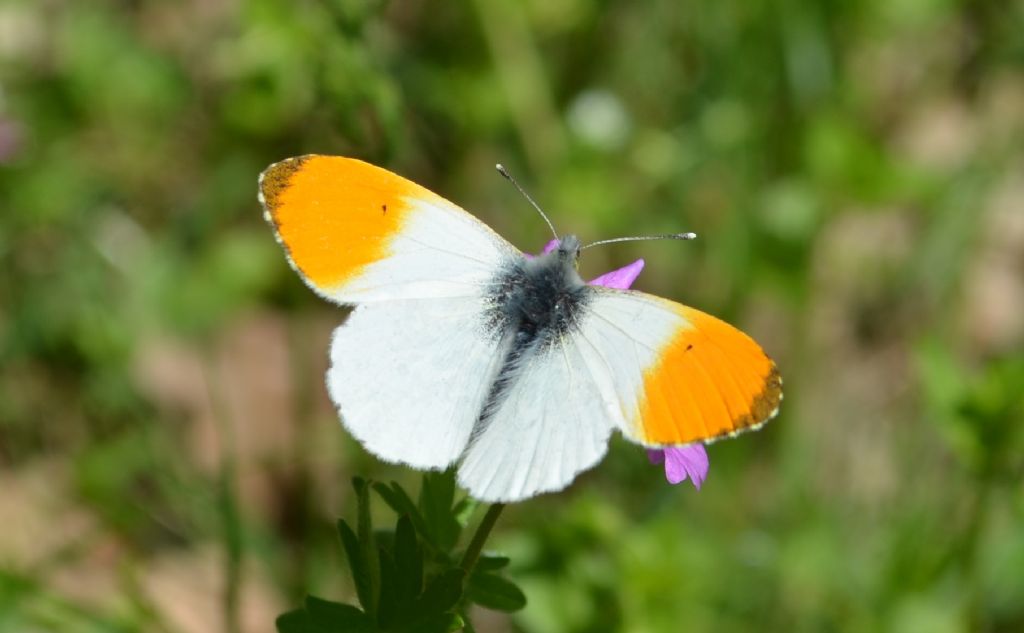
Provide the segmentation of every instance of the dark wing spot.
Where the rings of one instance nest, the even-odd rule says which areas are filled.
[[[382,215],[386,215],[387,210],[387,206],[386,204],[382,204],[381,207],[382,211]]]
[[[293,174],[297,172],[309,156],[290,158],[272,165],[262,173],[260,181],[261,190],[265,206],[272,214],[278,205],[278,199],[282,191],[286,189]]]
[[[777,367],[773,364],[762,391],[754,400],[751,410],[752,424],[760,424],[767,420],[779,407],[782,397],[782,380]]]
[[[773,364],[768,375],[765,379],[764,386],[761,392],[754,397],[750,412],[741,416],[733,421],[733,431],[722,433],[704,441],[714,440],[726,436],[730,436],[751,428],[758,428],[772,418],[779,408],[782,398],[782,379],[776,366]]]

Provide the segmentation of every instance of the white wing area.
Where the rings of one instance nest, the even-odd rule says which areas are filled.
[[[642,431],[637,426],[640,401],[644,394],[643,372],[657,361],[660,351],[680,328],[688,329],[693,326],[674,309],[671,302],[644,293],[601,288],[594,288],[594,295],[588,303],[586,314],[574,336],[574,340],[589,372],[599,384],[609,416],[626,437],[635,442],[641,442]]]
[[[461,297],[477,297],[483,289],[508,262],[523,256],[518,250],[480,221],[453,204],[439,198],[433,201],[410,197],[407,201],[412,208],[401,228],[387,240],[387,255],[364,268],[342,287],[331,292],[328,298],[341,303],[369,303],[399,299]]]
[[[462,460],[458,475],[459,482],[474,498],[490,502],[522,500],[540,493],[564,489],[581,472],[593,466],[605,455],[610,434],[615,425],[609,415],[599,384],[590,373],[576,339],[565,338],[564,342],[524,358],[516,378],[509,387],[504,398],[483,429],[475,436]]]
[[[505,351],[483,331],[481,319],[483,308],[480,297],[395,301],[357,306],[344,324],[335,330],[331,348],[331,366],[327,375],[327,387],[347,429],[371,452],[385,461],[403,463],[422,469],[442,469],[456,460],[462,453],[500,366]]]
[[[578,474],[592,467],[605,455],[612,430],[619,429],[632,441],[641,441],[637,412],[643,393],[643,371],[656,361],[659,351],[680,327],[691,327],[666,301],[640,293],[595,288],[575,329],[543,353],[524,354],[518,374],[484,429],[471,442],[461,462],[458,481],[475,498],[489,502],[522,500],[540,493],[561,490],[570,484]]]

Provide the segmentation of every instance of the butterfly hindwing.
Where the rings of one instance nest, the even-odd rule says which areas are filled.
[[[422,469],[441,469],[455,461],[463,451],[503,359],[498,340],[482,326],[479,298],[447,298],[420,300],[400,300],[356,306],[346,322],[335,330],[331,347],[331,366],[327,375],[327,387],[345,426],[369,451],[385,461],[403,463]]]
[[[567,334],[562,339],[525,352],[509,385],[493,405],[493,410],[478,426],[460,465],[459,482],[475,498],[486,501],[517,501],[540,493],[563,489],[581,472],[594,466],[605,454],[610,435],[616,425],[608,414],[599,383],[590,375],[575,338]]]

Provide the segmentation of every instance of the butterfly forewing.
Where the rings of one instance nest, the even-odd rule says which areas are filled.
[[[422,469],[443,469],[461,456],[505,355],[498,337],[487,331],[481,320],[480,298],[446,298],[423,300],[402,300],[358,306],[343,325],[336,329],[331,345],[331,365],[327,377],[328,389],[346,428],[370,451],[385,461],[404,463]]]
[[[758,427],[775,415],[782,397],[781,380],[774,363],[749,336],[721,320],[681,304],[638,292],[596,288],[585,321],[581,324],[578,335],[592,371],[607,370],[616,395],[616,411],[621,430],[630,440],[653,446],[709,441]]]
[[[477,296],[501,267],[521,254],[483,223],[450,202],[424,188],[386,170],[352,158],[312,155],[285,160],[269,167],[260,177],[260,198],[269,219],[292,264],[309,286],[326,298],[339,303],[367,303],[393,299]]]

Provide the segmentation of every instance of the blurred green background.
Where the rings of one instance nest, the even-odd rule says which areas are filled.
[[[489,545],[508,554],[531,603],[518,615],[478,614],[480,631],[546,633],[721,631],[1023,631],[1024,614],[1024,2],[985,0],[751,1],[489,0],[0,0],[0,631],[271,631],[274,616],[310,593],[349,598],[332,521],[353,508],[347,481],[355,473],[417,485],[415,473],[378,464],[343,433],[322,386],[329,334],[343,313],[313,296],[288,267],[256,203],[256,175],[271,162],[308,151],[359,156],[410,177],[474,212],[524,250],[537,250],[550,236],[538,217],[492,167],[503,161],[544,206],[559,229],[589,239],[692,229],[697,242],[619,244],[587,252],[581,266],[591,276],[643,256],[649,265],[636,286],[718,314],[750,332],[778,361],[787,384],[781,416],[760,432],[710,446],[711,472],[703,490],[669,486],[640,450],[616,438],[605,461],[568,489],[508,508]]]

